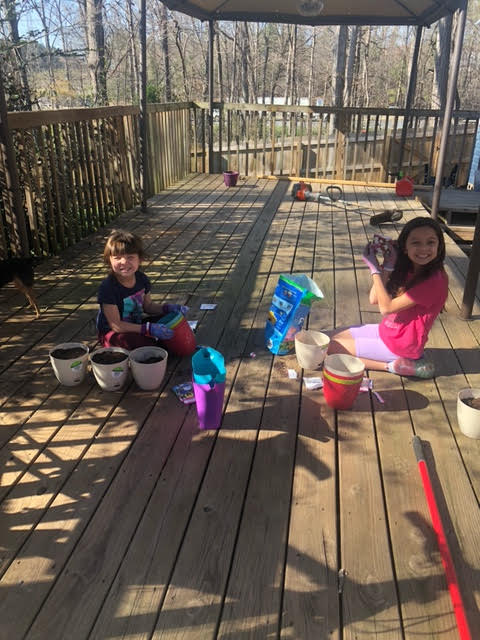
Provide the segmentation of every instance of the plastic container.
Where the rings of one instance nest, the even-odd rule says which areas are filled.
[[[49,353],[50,361],[57,380],[62,384],[66,386],[76,386],[82,383],[85,377],[88,362],[89,348],[87,345],[77,342],[68,342],[56,345]],[[72,357],[68,357],[70,350],[72,353]]]
[[[310,370],[317,369],[324,361],[330,340],[329,336],[319,331],[302,329],[295,334],[295,351],[298,363],[304,369]]]
[[[193,387],[195,398],[199,427],[201,429],[218,429],[221,423],[225,385],[226,371],[223,356],[217,351],[209,347],[202,347],[196,352],[192,358],[193,380]]]
[[[480,409],[469,405],[465,401],[478,400],[478,406],[480,406],[480,389],[476,388],[466,388],[459,391],[457,397],[457,418],[460,430],[465,436],[476,439],[480,439]]]
[[[225,186],[229,187],[234,186],[236,186],[239,175],[239,171],[225,171],[224,173],[223,171],[224,182]]]
[[[120,347],[107,347],[97,349],[89,355],[92,368],[96,381],[103,390],[110,391],[116,391],[120,390],[128,379],[129,367],[129,351]],[[125,358],[120,361],[108,363],[96,361],[96,357],[102,354],[114,354],[119,353],[124,354]],[[108,355],[104,356],[108,359]]]
[[[153,390],[158,388],[161,384],[164,378],[166,370],[168,355],[167,351],[161,347],[153,346],[143,346],[130,351],[129,362],[133,377],[138,386],[144,390]]]
[[[183,314],[179,312],[171,312],[160,319],[159,322],[166,325],[173,330],[174,334],[170,339],[161,342],[170,354],[177,355],[182,357],[192,355],[196,348],[196,341],[195,336],[188,322]]]
[[[396,181],[395,186],[395,190],[397,195],[407,197],[412,196],[414,191],[414,184],[412,179],[408,177],[404,177]]]
[[[328,405],[333,408],[343,410],[351,408],[359,392],[363,378],[365,366],[363,362],[357,357],[346,354],[332,354],[326,356],[324,361],[323,374],[324,381],[323,388],[325,399]]]

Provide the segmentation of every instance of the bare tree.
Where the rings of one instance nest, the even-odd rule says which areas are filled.
[[[16,69],[14,69],[14,75],[18,75],[18,80],[17,89],[20,98],[17,105],[13,104],[11,100],[8,108],[19,108],[27,110],[32,110],[32,102],[27,70],[27,64],[25,56],[25,42],[19,37],[18,18],[15,0],[1,0],[0,6],[5,17],[5,22],[7,26],[9,39]]]
[[[105,40],[103,20],[103,0],[85,0],[85,10],[87,30],[87,62],[90,73],[94,98],[94,103],[98,105],[104,105],[108,104],[106,71],[105,58]]]

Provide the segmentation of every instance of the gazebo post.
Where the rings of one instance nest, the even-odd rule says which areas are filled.
[[[146,0],[141,0],[140,5],[140,10],[139,31],[141,51],[141,67],[139,126],[140,150],[140,178],[141,200],[141,210],[146,212],[147,206],[147,189],[148,171],[147,142],[146,138],[147,132],[147,64],[146,37]]]
[[[214,71],[213,67],[214,51],[214,21],[209,19],[209,46],[208,65],[209,105],[208,128],[208,133],[209,137],[208,144],[208,166],[210,175],[214,172],[213,141],[213,111],[214,89],[213,85],[214,83]]]
[[[423,30],[423,26],[418,26],[416,30],[416,37],[411,67],[408,90],[406,99],[405,112],[402,130],[401,141],[399,153],[398,168],[398,176],[401,173],[404,154],[404,149],[406,141],[408,125],[415,93],[417,76],[418,62],[421,40]]]
[[[457,85],[458,74],[463,44],[467,10],[468,0],[465,0],[463,5],[458,11],[458,21],[453,56],[453,60],[450,69],[445,110],[442,126],[439,153],[437,162],[435,180],[432,198],[431,213],[432,218],[436,219],[438,214],[443,178],[443,173],[448,142],[448,138]]]

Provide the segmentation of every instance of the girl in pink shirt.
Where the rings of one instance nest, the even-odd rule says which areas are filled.
[[[371,243],[366,245],[362,258],[368,267],[373,279],[369,299],[372,304],[377,304],[383,317],[380,323],[357,326],[342,330],[332,336],[328,353],[348,353],[359,357],[368,369],[389,371],[401,375],[429,378],[434,376],[434,365],[426,361],[423,355],[429,332],[436,318],[445,305],[448,293],[448,280],[444,267],[445,245],[441,226],[431,217],[419,217],[409,220],[380,266]]]

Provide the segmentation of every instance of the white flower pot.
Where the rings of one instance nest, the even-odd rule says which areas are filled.
[[[90,361],[95,378],[102,389],[108,391],[117,391],[121,389],[127,380],[129,371],[129,359],[128,361],[129,352],[121,347],[108,347],[96,349],[90,356]],[[99,362],[97,358],[98,356],[102,357],[102,354],[113,354],[120,353],[125,355],[125,358],[118,362],[108,363]]]
[[[295,334],[295,351],[298,363],[303,369],[310,370],[316,369],[323,363],[331,339],[324,333],[317,331],[303,329]]]
[[[166,349],[154,346],[142,346],[131,351],[129,356],[130,366],[134,380],[141,389],[146,390],[153,390],[158,388],[161,384],[165,375],[168,356]],[[154,360],[157,359],[157,362],[148,362],[148,360]]]
[[[466,436],[471,438],[480,439],[480,409],[468,405],[465,401],[476,399],[480,399],[480,389],[476,388],[466,388],[458,391],[457,402],[457,417],[460,430]]]
[[[76,386],[82,383],[85,377],[88,362],[89,348],[87,345],[77,342],[67,342],[56,345],[49,353],[50,361],[57,380],[62,384],[66,386]],[[73,356],[68,358],[70,350]],[[73,351],[78,351],[78,354],[73,354]]]

